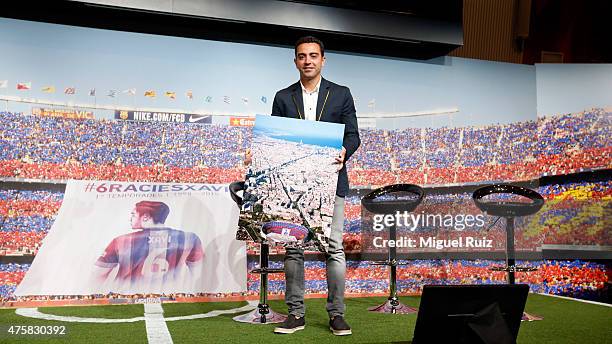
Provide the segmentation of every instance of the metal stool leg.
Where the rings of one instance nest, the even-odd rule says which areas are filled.
[[[260,246],[260,265],[259,269],[255,269],[251,272],[260,274],[260,280],[259,303],[256,309],[248,313],[234,317],[233,320],[240,322],[244,322],[257,324],[276,323],[285,322],[286,316],[275,312],[271,309],[267,303],[268,299],[268,274],[273,273],[280,273],[284,271],[281,269],[269,269],[269,245],[263,242]]]
[[[506,241],[506,247],[507,257],[506,261],[507,265],[507,276],[508,284],[515,284],[515,259],[514,236],[514,217],[506,217],[506,232],[507,236]]]
[[[508,284],[515,284],[515,273],[517,269],[516,266],[515,254],[514,239],[514,217],[506,217],[506,230],[507,236],[506,241],[507,263],[506,270],[507,268],[507,276]],[[521,320],[524,321],[532,321],[543,320],[541,316],[532,315],[524,311]]]
[[[390,268],[389,282],[390,292],[389,296],[386,302],[378,306],[368,308],[369,311],[381,313],[402,314],[408,314],[415,313],[419,310],[416,308],[410,307],[401,303],[397,295],[397,258],[396,247],[389,247],[388,258],[386,263]],[[397,236],[395,224],[394,226],[390,227],[389,238],[390,241],[395,241]]]

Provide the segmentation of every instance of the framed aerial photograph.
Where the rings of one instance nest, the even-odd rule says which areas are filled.
[[[257,115],[253,130],[252,149],[252,163],[247,169],[237,240],[251,240],[305,249],[326,251],[329,241],[338,175],[335,160],[339,155],[342,148],[344,125],[340,124],[261,115]]]

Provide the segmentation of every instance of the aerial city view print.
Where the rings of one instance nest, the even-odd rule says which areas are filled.
[[[252,148],[252,162],[246,171],[245,188],[237,238],[243,240],[250,240],[300,248],[325,251],[329,241],[338,174],[335,160],[342,148],[344,125],[261,115],[257,115],[253,131]]]

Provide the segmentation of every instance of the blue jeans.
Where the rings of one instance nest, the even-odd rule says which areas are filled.
[[[346,261],[342,243],[343,239],[342,236],[344,221],[344,198],[336,196],[331,227],[331,232],[328,250],[325,254],[326,258],[326,265],[328,292],[327,304],[326,308],[330,318],[338,315],[344,316],[345,308],[344,299],[345,283]],[[286,282],[286,287],[285,300],[288,307],[288,313],[302,318],[305,314],[304,293],[305,288],[304,269],[304,251],[300,249],[293,249],[287,248],[284,260],[284,266]]]

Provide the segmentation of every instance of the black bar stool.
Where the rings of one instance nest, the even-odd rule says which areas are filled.
[[[495,184],[480,188],[475,190],[472,197],[477,207],[482,211],[489,215],[504,217],[506,220],[506,267],[494,267],[490,270],[497,271],[506,271],[508,284],[515,284],[515,272],[529,272],[538,270],[532,267],[515,266],[514,225],[514,221],[515,217],[532,215],[538,212],[544,204],[544,200],[542,196],[535,191],[523,187],[506,184]],[[521,196],[529,198],[532,202],[527,203],[521,202],[500,200],[490,201],[483,200],[484,197],[493,194],[509,194]],[[523,320],[542,320],[542,318],[524,313]]]
[[[376,214],[394,214],[399,211],[402,212],[406,211],[411,213],[421,202],[424,195],[423,189],[417,185],[409,184],[395,184],[376,189],[364,196],[361,201],[363,207],[370,212]],[[402,304],[399,300],[397,293],[397,266],[400,265],[397,260],[396,246],[389,246],[388,257],[386,261],[373,262],[372,265],[385,265],[390,267],[389,283],[390,289],[390,293],[386,302],[378,306],[368,308],[369,311],[381,313],[403,314],[416,313],[418,309]],[[397,238],[397,230],[395,224],[389,228],[389,241],[395,241]],[[397,196],[398,193],[411,194],[413,197],[406,199]]]
[[[284,273],[284,269],[279,269],[269,268],[269,246],[266,242],[261,240],[258,236],[251,235],[251,239],[260,244],[260,250],[259,259],[260,263],[259,268],[251,270],[251,273],[260,275],[259,303],[256,309],[248,313],[234,317],[234,321],[258,324],[275,323],[283,323],[287,317],[272,310],[267,303],[268,299],[268,274],[277,273]],[[244,182],[232,182],[229,187],[231,197],[240,209],[244,201],[237,193],[244,190]]]

